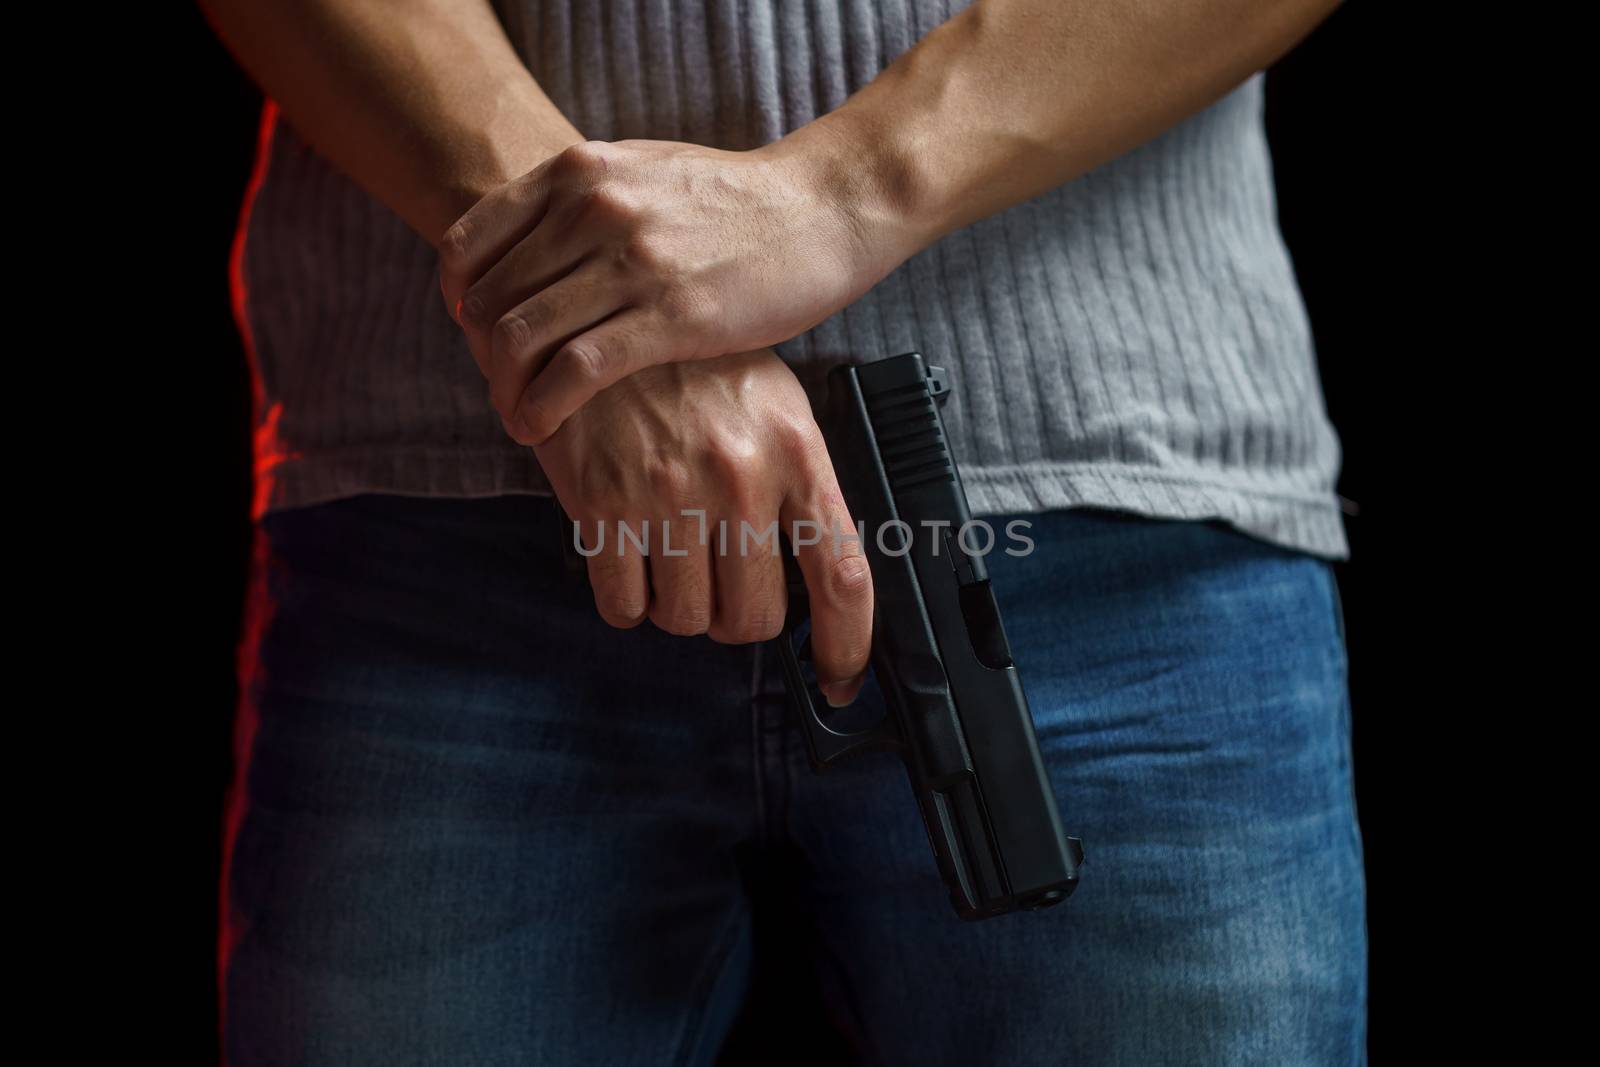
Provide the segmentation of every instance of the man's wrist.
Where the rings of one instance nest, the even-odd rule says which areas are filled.
[[[797,164],[808,183],[843,213],[862,251],[864,269],[878,279],[943,235],[931,184],[923,173],[921,161],[908,149],[907,138],[878,128],[869,118],[840,111],[824,115],[768,147],[775,157]]]
[[[583,141],[581,134],[569,127],[540,128],[531,123],[497,140],[487,137],[454,163],[456,167],[439,180],[437,194],[441,205],[440,212],[446,219],[446,228],[491,192],[508,182],[529,172],[566,148]]]

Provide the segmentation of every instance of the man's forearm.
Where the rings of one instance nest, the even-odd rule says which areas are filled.
[[[1338,0],[980,0],[930,34],[835,111],[789,135],[795,149],[829,158],[869,232],[900,228],[914,250],[949,232],[1047,191],[1121,155],[1201,109],[1282,55],[1337,6]]]
[[[218,33],[310,144],[398,214],[431,244],[484,193],[584,138],[549,100],[514,52],[487,0],[221,0],[200,0]]]

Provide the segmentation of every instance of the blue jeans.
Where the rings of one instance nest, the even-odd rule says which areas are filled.
[[[738,857],[780,847],[800,856],[792,907],[830,1018],[865,1064],[1349,1064],[1364,1060],[1365,938],[1361,847],[1352,795],[1345,651],[1337,596],[1328,565],[1214,526],[1083,511],[1033,515],[1034,554],[988,561],[1068,829],[1083,837],[1089,858],[1078,893],[1057,908],[965,924],[952,913],[899,762],[868,754],[820,777],[808,770],[771,646],[732,646],[604,625],[582,583],[563,569],[550,501],[528,497],[465,501],[366,497],[268,516],[259,543],[227,871],[223,967],[225,1041],[231,1065],[711,1064],[738,1010],[752,971],[751,906]]]

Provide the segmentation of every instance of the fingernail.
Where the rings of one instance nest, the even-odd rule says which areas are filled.
[[[848,706],[855,699],[864,680],[864,672],[850,679],[823,684],[819,686],[829,706],[837,708]]]

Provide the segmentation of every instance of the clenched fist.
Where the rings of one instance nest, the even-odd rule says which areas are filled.
[[[869,567],[806,395],[790,369],[769,350],[643,369],[597,394],[535,451],[561,504],[580,528],[597,609],[610,624],[628,628],[647,618],[666,631],[738,644],[776,637],[786,614],[786,586],[777,533],[792,537],[811,606],[813,655],[819,684],[831,704],[852,701],[862,683],[871,643],[873,600]]]

